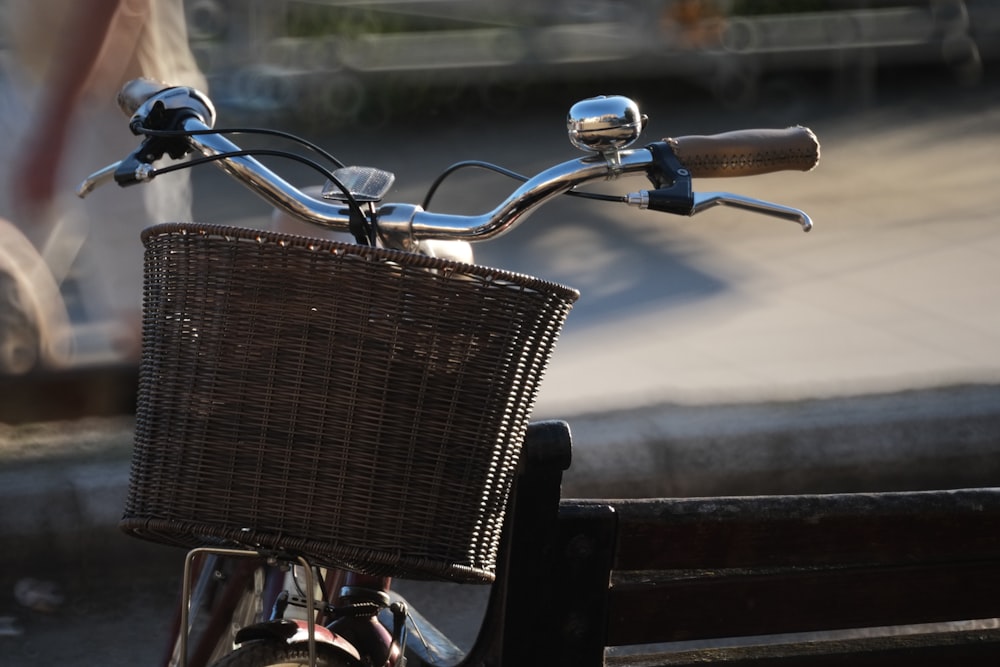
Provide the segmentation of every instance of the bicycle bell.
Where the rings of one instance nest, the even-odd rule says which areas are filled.
[[[599,96],[582,100],[572,106],[567,116],[567,128],[570,140],[573,145],[583,151],[594,151],[607,155],[612,155],[632,144],[639,136],[646,124],[647,117],[641,114],[636,103],[627,97],[615,95],[616,96]]]

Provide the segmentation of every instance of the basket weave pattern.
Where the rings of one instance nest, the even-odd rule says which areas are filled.
[[[320,563],[386,575],[488,582],[493,576],[502,518],[538,383],[576,291],[522,275],[399,252],[229,227],[177,224],[146,229],[143,341],[135,446],[122,529],[133,535],[186,547],[229,544],[302,553]]]

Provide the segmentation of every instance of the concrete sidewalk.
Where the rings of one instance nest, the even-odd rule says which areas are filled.
[[[738,192],[803,208],[813,216],[817,228],[807,236],[784,222],[719,209],[690,220],[572,201],[555,202],[525,226],[477,250],[479,261],[574,285],[584,293],[559,341],[534,416],[567,418],[575,431],[575,461],[566,481],[566,494],[618,496],[839,491],[1000,484],[1000,308],[996,307],[1000,249],[999,87],[991,83],[976,89],[913,90],[862,113],[846,116],[806,107],[798,121],[812,126],[824,144],[821,166],[813,173],[779,175],[696,186]],[[113,419],[56,425],[51,432],[0,429],[0,532],[12,557],[43,545],[70,551],[114,531],[124,494],[131,423]],[[391,200],[418,201],[427,182],[428,156],[441,166],[475,156],[529,172],[573,155],[561,133],[561,117],[546,109],[503,124],[485,138],[471,120],[413,137],[404,154],[390,142],[371,143],[384,129],[337,138],[345,160],[357,155],[396,171],[399,184]],[[647,137],[720,131],[738,126],[773,124],[778,112],[764,108],[755,116],[675,108],[656,100],[642,109],[651,117]],[[199,219],[250,225],[261,224],[269,212],[230,181],[212,172],[201,172]],[[480,210],[485,190],[467,186],[458,193],[457,209]],[[469,136],[479,137],[472,156]]]

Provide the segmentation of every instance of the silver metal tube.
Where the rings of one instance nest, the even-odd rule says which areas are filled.
[[[443,214],[420,210],[415,212],[410,223],[410,234],[416,239],[437,238],[475,241],[498,237],[508,231],[521,222],[532,212],[550,199],[566,192],[579,185],[596,180],[609,180],[626,173],[644,172],[653,159],[650,153],[646,148],[619,152],[617,160],[613,163],[602,157],[589,157],[568,161],[550,168],[533,177],[510,195],[492,211],[478,216],[462,216]],[[385,221],[380,218],[380,227],[385,227]]]
[[[489,213],[468,216],[436,213],[412,205],[387,203],[379,207],[377,218],[380,233],[391,239],[403,239],[400,244],[423,239],[439,239],[476,241],[497,237],[521,222],[530,212],[553,197],[589,181],[610,179],[624,173],[644,171],[651,162],[651,154],[645,149],[621,151],[614,162],[598,156],[575,159],[550,168],[531,178]],[[317,199],[303,193],[252,157],[241,156],[217,160],[219,166],[277,207],[296,218],[340,231],[348,231],[350,214],[342,203]],[[211,156],[241,149],[220,134],[192,135],[189,140],[193,148],[202,155]],[[189,118],[183,123],[186,130],[208,129],[199,119]]]
[[[256,159],[247,156],[218,159],[217,165],[278,208],[297,218],[339,231],[349,231],[349,213],[342,203],[313,198],[287,182]],[[188,141],[194,150],[207,157],[242,149],[220,134],[200,134],[189,137]],[[184,130],[191,131],[210,129],[197,118],[192,117],[184,120]]]

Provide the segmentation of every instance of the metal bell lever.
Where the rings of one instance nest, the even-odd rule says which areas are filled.
[[[805,232],[810,231],[813,225],[812,220],[804,211],[766,201],[725,192],[705,192],[701,193],[694,193],[694,203],[691,214],[695,214],[716,206],[728,206],[795,222],[799,224]]]

